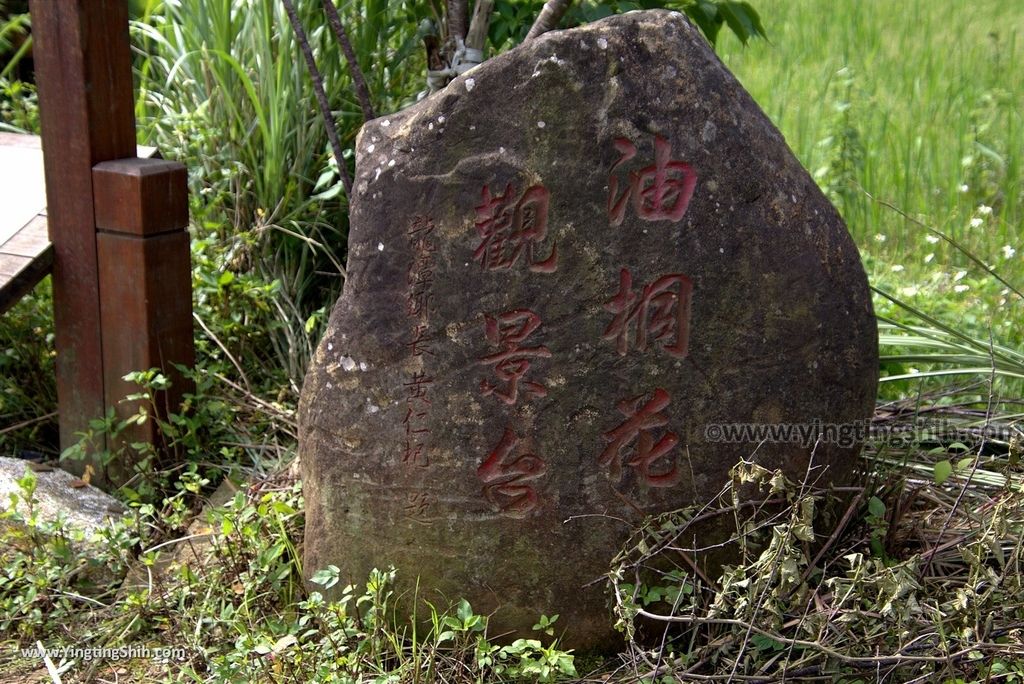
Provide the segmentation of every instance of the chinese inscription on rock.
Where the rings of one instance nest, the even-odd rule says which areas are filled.
[[[738,443],[709,440],[706,427],[726,423],[845,423],[867,419],[873,410],[877,365],[876,327],[860,258],[841,220],[771,123],[679,13],[632,12],[544,37],[492,58],[408,109],[367,123],[358,137],[344,287],[307,374],[300,403],[299,440],[307,506],[305,567],[310,573],[334,564],[354,583],[374,568],[398,567],[398,594],[437,602],[461,595],[511,638],[528,637],[538,615],[558,613],[570,646],[585,650],[616,646],[599,577],[643,516],[702,504],[721,490],[736,462],[750,458],[799,480],[850,482],[858,449],[832,444]],[[717,546],[722,530],[710,523],[684,546]]]

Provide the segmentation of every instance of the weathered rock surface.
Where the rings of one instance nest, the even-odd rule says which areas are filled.
[[[300,406],[300,443],[307,508],[305,569],[310,573],[335,563],[350,582],[364,579],[371,568],[395,564],[410,590],[419,575],[419,596],[437,603],[466,596],[478,612],[493,612],[492,634],[512,628],[524,637],[541,613],[559,613],[571,647],[600,648],[609,644],[611,621],[600,577],[634,522],[648,514],[708,500],[721,489],[731,465],[746,457],[801,478],[812,460],[821,481],[849,479],[858,446],[710,441],[717,423],[850,424],[870,417],[877,382],[877,339],[865,274],[843,223],[768,120],[682,15],[653,10],[615,17],[574,30],[553,33],[487,62],[413,108],[367,123],[359,137],[346,286],[307,377]]]
[[[78,477],[58,468],[41,469],[36,472],[35,510],[41,521],[53,523],[61,516],[69,530],[81,530],[86,541],[111,521],[124,517],[128,513],[119,500],[90,485],[73,487]],[[28,511],[23,491],[17,483],[31,467],[29,462],[21,459],[0,457],[0,509],[7,510],[11,507],[11,493],[18,495],[16,510],[24,515]]]

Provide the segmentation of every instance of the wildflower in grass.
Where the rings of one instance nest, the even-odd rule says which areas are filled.
[[[1002,249],[1003,253],[1005,259],[1010,259],[1016,254],[1016,250],[1012,246],[1008,245],[1004,245]]]
[[[967,184],[961,184],[958,189],[961,193],[965,193],[969,191],[969,188]]]
[[[969,226],[972,228],[976,228],[982,225],[983,219],[979,217],[973,217],[970,221]]]
[[[925,263],[929,263],[934,259],[935,255],[934,253],[930,253],[924,257],[924,261]]]
[[[993,209],[989,206],[984,204],[980,204],[977,209],[977,213],[983,216],[987,216],[992,214]]]
[[[900,290],[901,294],[906,297],[912,297],[917,295],[919,291],[919,288],[915,286],[905,287]]]
[[[904,270],[904,266],[898,264],[896,265],[891,266],[891,271],[894,272],[901,272]]]
[[[953,279],[955,283],[956,282],[962,280],[967,274],[968,273],[964,270],[960,270],[955,274]]]
[[[886,239],[886,235],[882,234],[879,233],[874,236],[875,241],[880,242],[885,242],[887,238]]]
[[[954,286],[953,290],[957,293],[961,293],[966,291],[970,289],[969,285],[965,284],[959,284]]]
[[[931,244],[935,244],[939,242],[940,238],[936,236],[932,235],[927,235],[925,238],[927,242]]]

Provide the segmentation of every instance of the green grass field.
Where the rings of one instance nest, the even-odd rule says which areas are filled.
[[[813,0],[759,0],[755,5],[769,34],[769,41],[753,41],[744,49],[729,32],[722,32],[719,53],[784,134],[795,154],[825,187],[845,218],[860,248],[873,284],[943,319],[986,337],[991,324],[997,338],[1021,346],[1020,301],[1007,296],[1007,288],[935,235],[876,200],[882,200],[956,240],[1020,290],[1024,285],[1024,245],[1021,240],[1024,194],[1020,155],[1024,148],[1024,4],[1002,0],[908,0],[898,3],[852,0],[824,3]]]

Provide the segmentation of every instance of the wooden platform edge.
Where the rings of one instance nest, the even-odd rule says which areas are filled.
[[[12,147],[30,149],[41,149],[41,139],[38,135],[4,132],[0,132],[0,147]]]
[[[27,294],[47,275],[52,271],[54,260],[54,249],[48,238],[47,209],[42,207],[42,211],[0,246],[0,316],[7,312],[14,304]],[[0,133],[0,146],[40,149],[41,139],[37,136],[21,134]],[[136,152],[140,158],[161,158],[157,148],[139,145]]]
[[[30,292],[52,270],[53,264],[54,252],[52,244],[47,243],[44,249],[34,258],[17,256],[13,258],[24,260],[24,264],[12,276],[0,275],[0,280],[4,280],[0,286],[0,315],[4,314],[18,301]],[[12,255],[0,253],[0,259]]]

